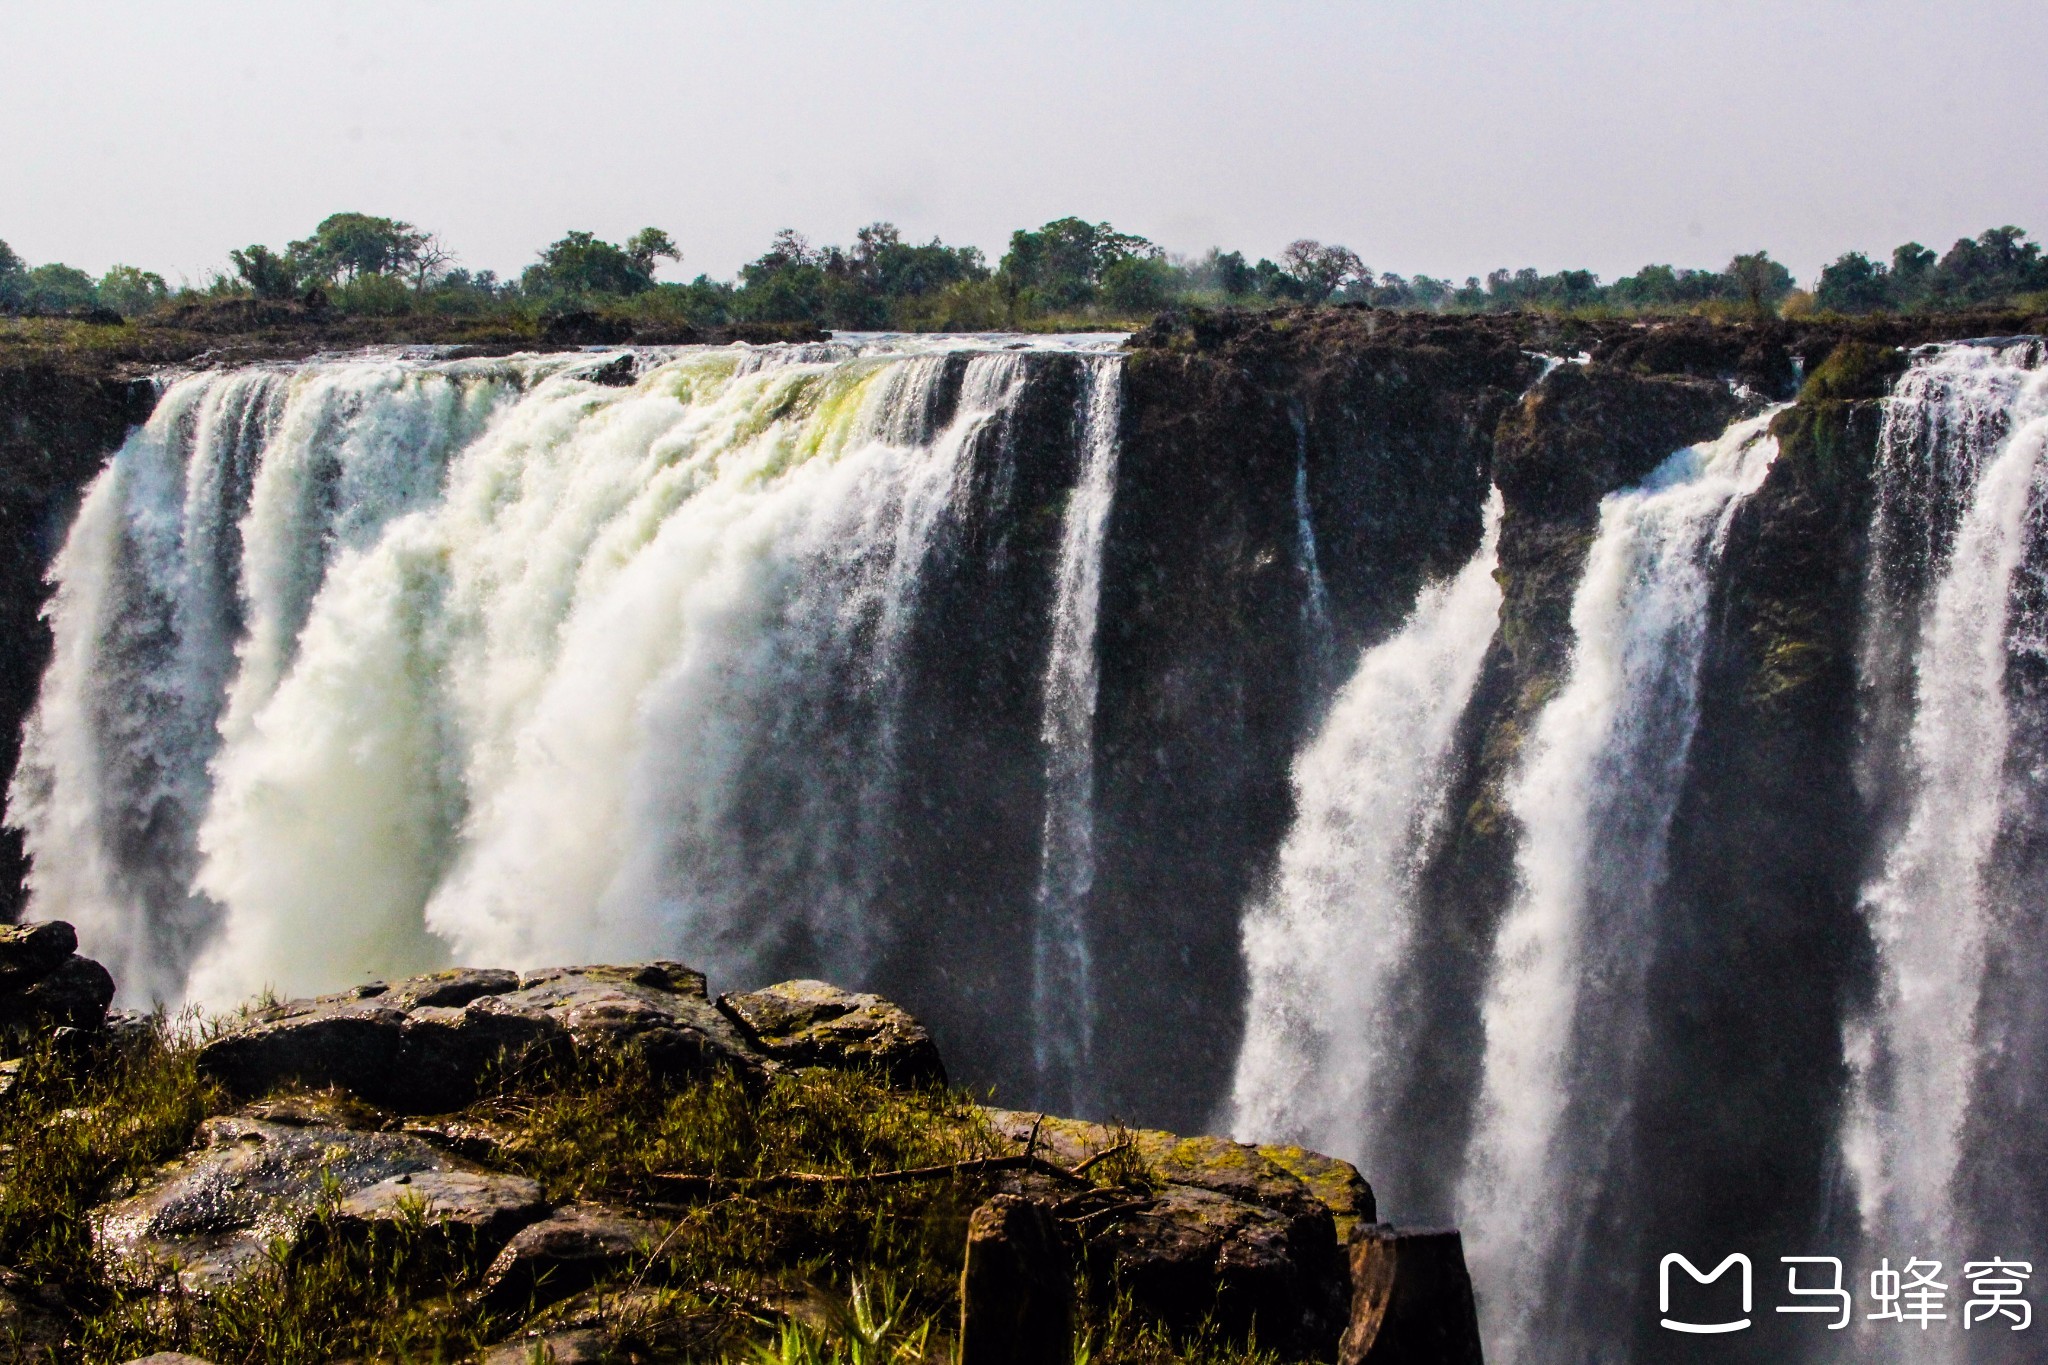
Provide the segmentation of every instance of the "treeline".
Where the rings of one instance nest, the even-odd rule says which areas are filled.
[[[1916,241],[1894,248],[1889,264],[1874,262],[1861,252],[1847,253],[1822,270],[1812,297],[1817,309],[1842,313],[1941,311],[2000,304],[2048,291],[2048,262],[2043,261],[2040,247],[2014,226],[1989,229],[1974,239],[1960,239],[1940,257]]]
[[[649,226],[619,244],[576,230],[545,247],[515,279],[464,267],[439,236],[395,219],[352,212],[328,216],[309,236],[277,248],[255,244],[228,253],[232,268],[195,287],[172,288],[156,273],[118,265],[99,278],[60,263],[29,267],[0,242],[0,312],[134,317],[216,297],[290,300],[354,315],[551,316],[587,310],[701,327],[740,323],[800,323],[837,329],[973,330],[1130,322],[1177,304],[1260,306],[1347,303],[1401,310],[1465,313],[1517,311],[1771,313],[1921,311],[2015,304],[2048,290],[2048,264],[2022,230],[2004,226],[1958,242],[1941,256],[1915,242],[1898,247],[1888,265],[1851,252],[1827,267],[1808,293],[1766,251],[1738,255],[1718,271],[1653,264],[1608,283],[1589,271],[1498,270],[1462,281],[1376,272],[1348,247],[1298,239],[1276,261],[1213,248],[1199,257],[1175,257],[1143,237],[1071,217],[1012,234],[1006,253],[992,267],[978,248],[909,242],[888,222],[862,227],[851,244],[815,246],[795,230],[784,230],[731,281],[700,274],[686,283],[658,280],[656,270],[683,257],[669,233]]]

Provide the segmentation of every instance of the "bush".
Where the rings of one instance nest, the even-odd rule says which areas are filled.
[[[402,281],[390,275],[372,273],[359,275],[329,291],[329,300],[337,310],[348,315],[372,317],[400,316],[413,311],[415,300],[414,292]]]

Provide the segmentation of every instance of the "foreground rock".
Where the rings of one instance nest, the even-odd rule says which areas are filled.
[[[490,1348],[479,1358],[479,1365],[583,1365],[593,1365],[617,1359],[609,1335],[600,1329],[582,1328],[547,1333],[533,1332]]]
[[[818,980],[795,980],[754,992],[722,995],[717,1003],[756,1047],[777,1060],[796,1066],[873,1066],[899,1085],[945,1084],[946,1076],[937,1048],[928,1032],[903,1009],[877,995],[846,992]]]
[[[1260,1342],[1298,1352],[1324,1352],[1334,1345],[1347,1320],[1348,1280],[1336,1232],[1337,1218],[1369,1224],[1375,1213],[1371,1189],[1350,1164],[1293,1149],[1267,1149],[1213,1137],[1184,1138],[1153,1130],[1131,1130],[1031,1113],[987,1109],[990,1126],[1019,1152],[1029,1151],[1068,1169],[1120,1159],[1130,1162],[1132,1190],[1069,1221],[1090,1285],[1107,1301],[1126,1293],[1138,1309],[1180,1330],[1193,1330],[1212,1320],[1229,1333],[1257,1332]],[[1030,1174],[1015,1182],[1019,1193],[1071,1205],[1073,1193]],[[1314,1183],[1288,1166],[1302,1166]]]
[[[1031,1365],[1060,1359],[1072,1349],[1073,1312],[1071,1263],[1061,1234],[1046,1205],[1014,1195],[999,1195],[977,1208],[970,1217],[961,1282],[959,1365]]]
[[[483,1171],[432,1170],[398,1175],[360,1189],[340,1201],[332,1221],[345,1234],[365,1234],[416,1220],[452,1239],[465,1239],[470,1245],[499,1244],[549,1212],[538,1183],[524,1177]]]
[[[486,1301],[501,1309],[536,1301],[550,1301],[581,1290],[611,1272],[622,1270],[658,1247],[666,1231],[662,1226],[620,1210],[594,1205],[573,1205],[527,1227],[510,1240],[489,1267],[482,1286]]]
[[[493,1076],[510,1079],[556,1059],[634,1047],[656,1081],[683,1081],[722,1072],[756,1080],[786,1065],[878,1070],[898,1085],[944,1083],[944,1069],[930,1035],[905,1011],[878,996],[849,992],[815,981],[793,981],[710,1001],[702,974],[675,962],[555,968],[522,974],[499,969],[455,969],[269,1007],[205,1046],[201,1068],[240,1094],[256,1094],[291,1081],[314,1087],[338,1086],[377,1104],[405,1113],[445,1113],[468,1105]]]
[[[1483,1365],[1473,1292],[1463,1255],[1460,1234],[1454,1230],[1403,1230],[1382,1226],[1361,1226],[1351,1235],[1349,1253],[1352,1300],[1350,1320],[1340,1347],[1339,1365],[1398,1365],[1426,1361],[1434,1365]]]
[[[232,1089],[252,1095],[295,1084],[325,1089],[277,1094],[203,1126],[204,1146],[93,1217],[100,1253],[117,1279],[204,1295],[303,1243],[311,1227],[351,1240],[422,1222],[459,1247],[474,1269],[463,1289],[492,1313],[528,1316],[526,1328],[486,1358],[606,1359],[625,1340],[672,1336],[684,1327],[654,1298],[637,1326],[573,1308],[586,1297],[652,1292],[666,1272],[661,1253],[690,1224],[667,1221],[680,1212],[578,1204],[551,1211],[535,1181],[491,1167],[516,1161],[522,1137],[497,1111],[452,1115],[494,1082],[516,1086],[531,1067],[631,1048],[653,1083],[729,1075],[755,1080],[797,1066],[860,1069],[907,1088],[942,1083],[946,1073],[928,1032],[892,1002],[803,979],[711,1000],[701,974],[672,962],[530,971],[468,969],[435,973],[266,1009],[205,1045],[200,1065]],[[962,1272],[960,1358],[968,1365],[1013,1365],[1067,1357],[1079,1285],[1099,1312],[1126,1299],[1139,1315],[1174,1330],[1249,1334],[1288,1357],[1370,1362],[1477,1359],[1470,1290],[1456,1233],[1401,1233],[1378,1225],[1372,1189],[1351,1164],[1302,1149],[1136,1130],[1015,1110],[981,1110],[1005,1162],[967,1225]],[[792,1313],[724,1286],[764,1321]],[[449,1116],[401,1121],[392,1112]]]
[[[15,1270],[0,1268],[0,1348],[13,1353],[6,1356],[7,1360],[31,1363],[56,1360],[56,1350],[65,1338],[63,1297],[50,1286],[33,1284]]]
[[[113,978],[99,962],[76,955],[76,931],[63,921],[44,921],[18,925],[0,925],[0,1029],[17,1052],[34,1034],[60,1027],[96,1032],[104,1026],[115,989]]]
[[[292,1247],[302,1238],[327,1196],[339,1194],[343,1217],[361,1226],[393,1217],[406,1183],[415,1184],[430,1224],[454,1225],[480,1237],[504,1234],[546,1212],[531,1181],[467,1172],[466,1164],[410,1135],[222,1116],[202,1125],[203,1148],[167,1166],[135,1194],[94,1211],[95,1244],[112,1273],[133,1285],[203,1294],[228,1286],[267,1262],[273,1242]]]
[[[338,1086],[400,1112],[448,1112],[473,1102],[486,1078],[544,1065],[552,1059],[637,1045],[655,1080],[685,1080],[722,1070],[755,1077],[771,1066],[708,1000],[702,975],[677,963],[657,962],[630,966],[560,968],[530,973],[469,969],[436,973],[277,1006],[208,1044],[201,1054],[201,1067],[237,1092],[254,1093],[291,1081],[311,1086]]]

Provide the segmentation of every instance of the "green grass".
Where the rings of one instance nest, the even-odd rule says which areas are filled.
[[[584,1200],[629,1206],[668,1224],[661,1239],[610,1283],[540,1314],[538,1325],[594,1312],[644,1360],[862,1364],[951,1361],[967,1214],[990,1192],[993,1176],[958,1173],[907,1183],[748,1187],[748,1179],[800,1171],[849,1175],[952,1163],[1006,1151],[964,1091],[891,1089],[877,1076],[818,1070],[788,1073],[753,1088],[726,1077],[674,1088],[651,1085],[629,1056],[507,1082],[454,1119],[491,1138],[486,1164],[534,1176],[552,1201]],[[60,1361],[96,1363],[179,1349],[225,1365],[284,1365],[341,1360],[458,1361],[521,1330],[537,1304],[492,1312],[475,1292],[490,1249],[452,1243],[415,1219],[366,1240],[325,1236],[324,1211],[294,1249],[276,1243],[266,1266],[230,1290],[205,1297],[147,1293],[115,1283],[93,1256],[87,1212],[188,1148],[204,1118],[231,1109],[231,1099],[198,1074],[194,1020],[98,1053],[63,1056],[45,1044],[25,1061],[17,1089],[0,1103],[0,1260],[35,1283],[61,1285],[71,1317]],[[1278,1358],[1207,1332],[1179,1340],[1134,1316],[1127,1304],[1085,1313],[1075,1358],[1096,1365],[1264,1365]],[[1107,1184],[1140,1177],[1111,1160],[1090,1173]],[[658,1177],[671,1171],[713,1178],[686,1189]]]

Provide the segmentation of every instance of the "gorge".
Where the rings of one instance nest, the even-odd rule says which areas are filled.
[[[44,459],[3,501],[20,540],[0,604],[26,640],[47,526],[49,660],[9,659],[21,745],[6,814],[21,841],[25,914],[71,921],[136,1005],[312,993],[447,966],[682,958],[740,989],[811,975],[903,1001],[996,1102],[1310,1147],[1358,1162],[1392,1220],[1463,1227],[1492,1359],[1533,1362],[1660,1360],[1657,1259],[1751,1255],[1766,1304],[1785,1257],[2028,1259],[2048,1231],[2041,1139],[2048,1000],[2039,987],[2048,639],[2048,355],[2035,337],[1978,338],[1974,319],[1708,325],[1449,319],[1329,309],[1167,316],[1132,338],[840,335],[828,341],[488,356],[405,348],[163,371],[146,384],[98,381],[11,406],[6,446]],[[1887,1339],[1764,1312],[1709,1359],[1879,1359]]]

